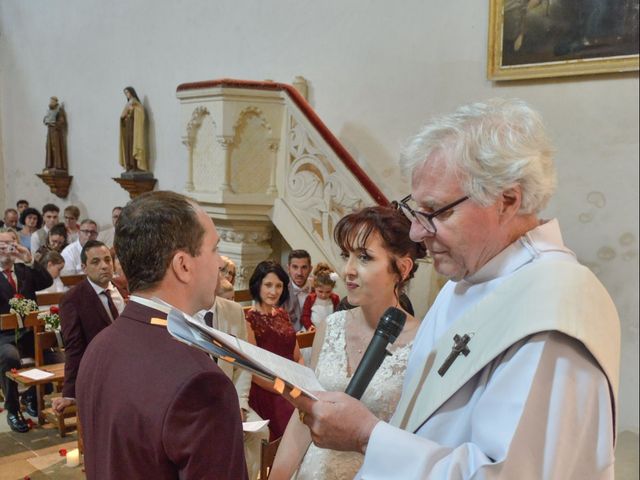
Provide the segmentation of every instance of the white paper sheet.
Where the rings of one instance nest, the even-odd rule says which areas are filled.
[[[268,418],[267,420],[248,422],[243,422],[243,431],[246,432],[256,432],[258,431],[267,425],[268,425],[269,421]]]
[[[28,378],[34,380],[39,380],[48,378],[53,376],[55,374],[48,372],[35,368],[20,373],[20,376]]]
[[[314,372],[309,368],[220,331],[201,324],[183,312],[172,309],[168,316],[168,332],[178,340],[204,350],[224,360],[225,350],[229,352],[239,352],[239,355],[230,355],[242,358],[246,365],[236,362],[238,366],[259,372],[266,372],[269,379],[279,378],[290,385],[295,386],[311,398],[316,399],[311,391],[325,391],[317,379]],[[204,336],[212,337],[223,346],[218,347]]]

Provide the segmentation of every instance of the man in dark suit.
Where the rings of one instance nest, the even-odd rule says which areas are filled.
[[[113,260],[109,249],[104,243],[94,240],[90,240],[85,243],[81,252],[82,267],[87,277],[63,296],[60,305],[61,328],[65,346],[65,378],[61,397],[53,398],[52,407],[60,414],[67,406],[75,404],[75,383],[81,359],[87,346],[100,331],[112,323],[124,309],[125,305],[124,300],[119,292],[111,282],[114,271]]]
[[[172,306],[193,316],[199,310],[211,308],[214,301],[219,268],[223,265],[217,251],[218,235],[212,221],[198,205],[174,192],[150,192],[134,198],[123,210],[116,226],[115,248],[130,286],[131,296],[121,316],[98,334],[88,346],[82,359],[76,383],[77,404],[83,430],[87,479],[151,478],[156,479],[195,479],[208,478],[242,480],[247,478],[243,449],[243,436],[238,398],[232,382],[206,354],[174,340],[166,330],[166,317]]]
[[[35,292],[49,287],[53,282],[49,273],[37,264],[30,266],[31,255],[28,249],[20,244],[16,232],[12,229],[2,228],[0,232],[0,285],[0,314],[10,313],[9,300],[18,294],[28,299],[36,300]],[[20,409],[18,391],[16,383],[6,377],[6,372],[14,368],[20,368],[20,356],[33,356],[33,332],[22,329],[17,332],[13,330],[0,332],[0,384],[5,400],[4,407],[7,411],[7,422],[12,430],[21,433],[27,432],[29,428],[22,415]],[[23,397],[29,414],[37,416],[35,392],[31,387]],[[24,263],[16,262],[17,259]]]

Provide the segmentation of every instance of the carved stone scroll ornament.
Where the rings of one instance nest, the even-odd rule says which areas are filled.
[[[270,231],[238,231],[231,228],[221,227],[216,227],[221,240],[230,243],[259,244],[270,241],[272,235]]]
[[[336,223],[346,214],[362,207],[363,201],[350,193],[349,186],[333,167],[304,131],[293,122],[290,137],[291,142],[289,146],[290,164],[287,179],[286,201],[296,216],[324,247],[324,251],[332,253],[336,262],[339,257],[339,253],[333,241],[333,229]]]

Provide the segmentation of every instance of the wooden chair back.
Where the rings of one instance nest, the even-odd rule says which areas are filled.
[[[75,285],[83,280],[87,276],[84,274],[76,274],[72,275],[64,275],[60,277],[61,280],[65,286],[70,287]]]
[[[274,461],[281,438],[279,438],[271,442],[267,440],[263,439],[261,442],[261,455],[260,476],[260,480],[264,480],[268,479],[269,474]]]
[[[313,331],[299,332],[296,334],[296,338],[298,346],[301,349],[311,347],[313,344],[315,334],[315,330],[311,330]]]
[[[9,330],[17,328],[19,326],[17,314],[12,313],[8,314],[0,314],[0,330]],[[37,330],[42,328],[44,325],[44,321],[38,318],[38,312],[32,312],[23,320],[23,326],[26,328],[33,328]]]
[[[253,300],[253,299],[249,290],[237,290],[235,291],[234,292],[234,301],[241,303],[244,302],[249,302]]]
[[[44,358],[44,351],[48,349],[55,348],[59,347],[58,340],[55,332],[51,331],[41,331],[34,333],[34,346],[35,366],[38,367],[45,365]]]
[[[36,301],[38,306],[42,306],[57,305],[60,303],[62,297],[64,296],[65,292],[54,292],[50,293],[36,293]]]

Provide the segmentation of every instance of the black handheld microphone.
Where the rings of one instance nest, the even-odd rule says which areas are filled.
[[[395,307],[389,307],[382,316],[377,327],[373,337],[345,391],[349,395],[357,399],[360,399],[374,375],[381,365],[386,355],[389,355],[386,349],[387,345],[393,343],[400,334],[405,323],[407,314]]]

